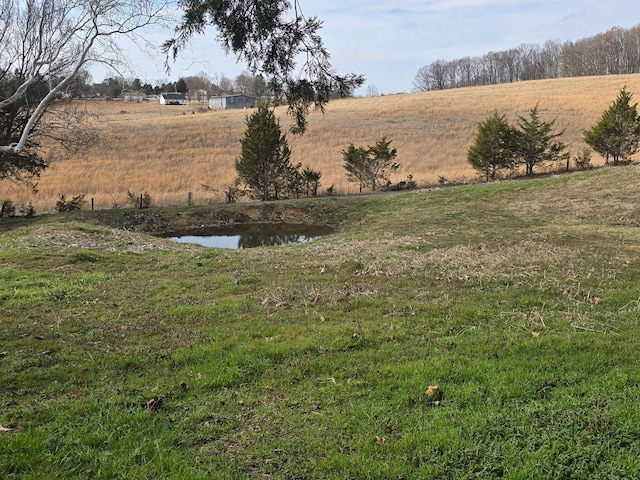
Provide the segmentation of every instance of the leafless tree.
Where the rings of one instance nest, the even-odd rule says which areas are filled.
[[[234,84],[236,92],[240,94],[248,95],[252,94],[253,86],[253,82],[254,76],[249,73],[249,72],[245,71],[236,76]]]
[[[368,97],[372,97],[379,96],[380,94],[376,86],[372,84],[368,84],[366,90],[366,96]]]
[[[596,75],[640,73],[640,24],[630,29],[615,27],[604,33],[580,40],[561,43],[557,41],[549,40],[542,45],[532,44],[523,44],[505,51],[493,52],[477,57],[468,57],[452,60],[437,60],[420,68],[416,74],[413,84],[414,91],[421,91],[516,82],[520,81],[564,77]]]
[[[204,72],[200,72],[198,75],[192,76],[188,76],[184,78],[185,83],[189,92],[206,91],[208,95],[209,93],[213,92],[212,81],[210,77]]]
[[[449,88],[447,84],[447,74],[448,68],[446,60],[440,59],[420,69],[415,77],[413,86],[415,91],[441,90],[444,89]]]
[[[62,143],[68,142],[75,143],[79,129],[75,127],[80,119],[80,112],[67,108],[53,109],[64,97],[65,90],[91,63],[101,62],[118,69],[127,63],[117,43],[125,37],[144,47],[148,45],[140,33],[144,28],[165,21],[168,3],[160,0],[0,0],[0,108],[0,112],[12,108],[21,110],[24,119],[0,136],[0,163],[4,165],[10,156],[16,159],[35,145],[39,137],[48,136]]]
[[[235,88],[234,81],[225,75],[223,74],[215,74],[212,79],[212,90],[215,95],[220,95],[231,94],[235,93]]]
[[[413,83],[413,91],[416,92],[428,91],[431,90],[430,85],[429,72],[429,68],[427,64],[418,70],[414,78]]]

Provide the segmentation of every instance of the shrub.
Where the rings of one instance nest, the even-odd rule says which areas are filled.
[[[234,183],[228,186],[224,193],[225,193],[225,202],[229,204],[238,202],[238,197],[241,197],[247,194],[247,192],[239,187],[240,179],[236,179]]]
[[[586,148],[573,159],[577,167],[582,170],[591,169],[591,149]]]
[[[14,205],[12,201],[10,200],[4,200],[0,208],[0,218],[6,218],[15,216],[15,212],[16,210]]]
[[[140,205],[140,208],[150,208],[151,204],[151,197],[149,193],[147,192],[145,192],[142,197],[142,201]]]
[[[25,217],[30,218],[35,217],[36,214],[36,210],[33,204],[30,202],[27,206],[24,211],[24,215]]]
[[[150,208],[151,204],[151,196],[147,191],[143,194],[138,195],[131,192],[127,190],[127,195],[128,201],[132,207],[142,209],[146,208]]]
[[[60,213],[75,210],[80,210],[86,202],[84,198],[85,195],[83,194],[76,196],[69,200],[67,200],[65,194],[59,194],[59,198],[56,204],[56,211]]]
[[[408,190],[412,190],[417,188],[417,184],[412,175],[408,175],[406,180],[401,181],[395,184],[391,184],[385,187],[385,190],[394,191]]]
[[[306,195],[307,197],[311,196],[316,197],[318,194],[318,189],[320,185],[321,172],[313,170],[307,166],[302,172],[302,179],[304,188],[306,191]]]

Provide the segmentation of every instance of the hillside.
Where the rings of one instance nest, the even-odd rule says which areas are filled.
[[[1,222],[0,259],[0,478],[25,480],[47,478],[312,479],[636,478],[640,467],[640,369],[637,362],[640,264],[639,164],[534,179],[380,195],[339,197],[236,205],[232,208],[284,212],[287,218],[329,224],[336,232],[308,244],[240,250],[220,250],[179,244],[140,233],[162,219],[228,215],[228,205],[106,212],[77,212]],[[109,228],[110,220],[125,228]]]
[[[308,132],[302,137],[288,135],[294,161],[322,172],[322,192],[332,184],[340,195],[356,191],[355,185],[347,183],[343,170],[341,152],[351,142],[357,145],[368,145],[385,136],[392,140],[401,166],[394,180],[399,181],[411,174],[420,185],[437,184],[438,177],[443,176],[452,181],[473,181],[477,175],[466,163],[466,152],[475,135],[477,124],[495,111],[506,114],[512,122],[539,103],[542,120],[557,118],[557,130],[567,129],[563,138],[574,154],[583,148],[582,131],[591,126],[625,86],[640,100],[640,75],[567,78],[409,94],[332,101],[324,114],[311,114]],[[62,154],[42,177],[36,194],[7,185],[0,185],[0,198],[10,198],[19,205],[32,201],[38,212],[51,211],[60,192],[69,196],[85,193],[87,198],[95,198],[96,209],[127,205],[127,190],[136,193],[149,192],[155,205],[186,204],[190,191],[194,203],[202,204],[224,201],[223,191],[235,178],[233,163],[239,152],[239,140],[243,134],[246,111],[214,112],[192,105],[185,107],[165,107],[154,104],[135,104],[116,102],[86,102],[86,109],[98,113],[103,143],[89,151],[70,156]],[[285,127],[290,121],[281,109],[281,122]]]

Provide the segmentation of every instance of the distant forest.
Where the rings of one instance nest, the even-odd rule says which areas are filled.
[[[556,41],[548,41],[542,46],[535,44],[523,44],[516,48],[498,52],[491,52],[479,57],[466,57],[454,60],[438,60],[419,69],[413,83],[414,91],[442,90],[462,87],[501,84],[530,80],[602,75],[640,73],[640,24],[628,29],[617,27],[589,38],[561,43]]]

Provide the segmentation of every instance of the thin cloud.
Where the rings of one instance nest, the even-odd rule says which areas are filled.
[[[573,0],[407,0],[401,3],[388,0],[300,0],[303,12],[308,17],[316,16],[323,21],[322,36],[338,71],[364,73],[369,84],[374,85],[382,93],[393,93],[411,90],[414,77],[419,68],[439,59],[452,59],[514,48],[522,44],[544,44],[547,40],[562,41],[586,38],[618,26],[629,28],[640,22],[640,18],[631,13],[638,11],[637,0],[586,0],[580,3]],[[245,68],[232,57],[227,57],[216,42],[216,33],[212,28],[204,37],[195,37],[190,49],[172,70],[171,77],[186,76],[204,71],[212,75],[221,74],[233,78]],[[143,59],[136,63],[136,68],[145,78],[162,78],[167,75]],[[158,41],[167,39],[163,36]]]

